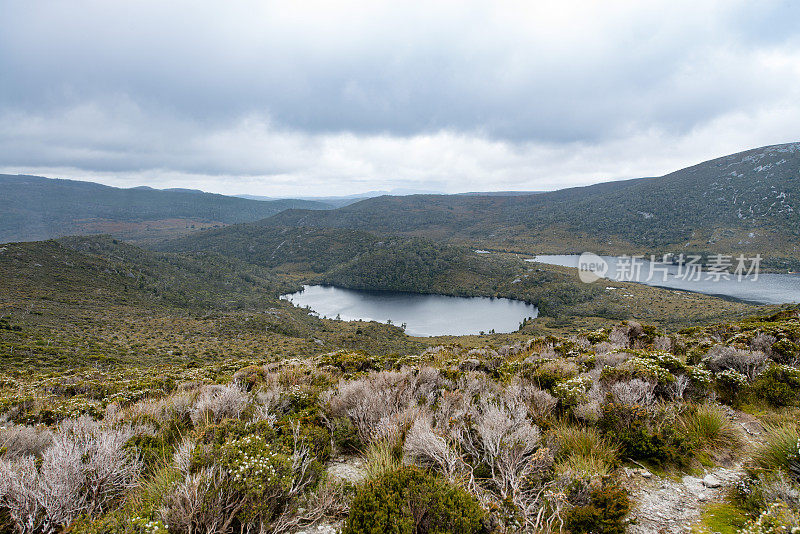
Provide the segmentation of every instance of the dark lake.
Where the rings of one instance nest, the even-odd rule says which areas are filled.
[[[396,325],[406,324],[406,333],[415,336],[463,335],[491,331],[504,333],[516,331],[523,320],[539,315],[535,306],[516,300],[478,297],[472,298],[392,292],[352,290],[329,286],[304,286],[304,291],[281,296],[299,307],[309,307],[320,316],[345,320],[358,320],[386,322],[390,321]]]

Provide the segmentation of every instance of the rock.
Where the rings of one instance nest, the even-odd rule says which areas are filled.
[[[328,467],[328,474],[334,478],[347,481],[356,484],[364,479],[366,475],[363,469],[363,462],[357,458],[349,458],[342,462],[332,462]]]
[[[652,475],[649,471],[645,469],[641,469],[640,472],[640,474],[643,478],[648,479],[652,478]]]
[[[324,522],[315,526],[309,526],[304,529],[298,531],[294,534],[336,534],[341,532],[342,525],[341,522],[333,523]]]
[[[623,467],[623,473],[624,473],[626,477],[630,478],[635,472],[635,470],[633,470],[627,467]]]
[[[703,479],[703,485],[708,488],[717,488],[721,486],[721,482],[714,474],[708,474]]]

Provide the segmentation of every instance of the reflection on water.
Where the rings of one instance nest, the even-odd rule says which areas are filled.
[[[359,320],[389,322],[398,325],[405,323],[407,334],[417,336],[464,335],[492,331],[503,333],[516,331],[524,320],[539,315],[535,306],[520,301],[498,298],[469,298],[407,293],[352,290],[329,286],[305,286],[303,291],[281,296],[294,304],[303,307],[308,306],[320,316],[345,320]]]

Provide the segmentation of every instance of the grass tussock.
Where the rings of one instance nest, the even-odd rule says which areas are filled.
[[[745,444],[741,433],[720,407],[710,404],[701,404],[682,416],[679,421],[683,432],[693,445],[707,452],[712,453],[716,451],[730,451],[738,449]]]
[[[793,463],[797,465],[800,460],[798,455],[800,447],[800,430],[797,425],[786,424],[778,426],[769,426],[765,427],[764,441],[756,450],[753,455],[754,464],[758,467],[767,470],[783,469],[787,470],[791,468]]]
[[[570,473],[589,478],[606,476],[610,473],[617,461],[619,451],[609,440],[601,435],[599,431],[592,427],[585,428],[571,425],[562,422],[551,428],[551,435],[556,442],[559,450],[557,457],[556,471],[563,474]]]
[[[395,471],[401,467],[402,463],[398,457],[397,448],[391,441],[387,440],[375,441],[369,445],[364,453],[364,472],[367,480],[372,480],[377,479],[386,473]]]

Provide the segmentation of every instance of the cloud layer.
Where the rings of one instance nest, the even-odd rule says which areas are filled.
[[[800,8],[793,2],[603,2],[494,3],[225,2],[96,2],[9,2],[0,7],[5,29],[0,36],[0,167],[5,171],[89,179],[120,186],[195,187],[217,192],[280,195],[336,194],[401,187],[452,192],[473,190],[548,189],[609,179],[662,174],[708,158],[757,146],[800,140],[800,30],[796,26]]]

